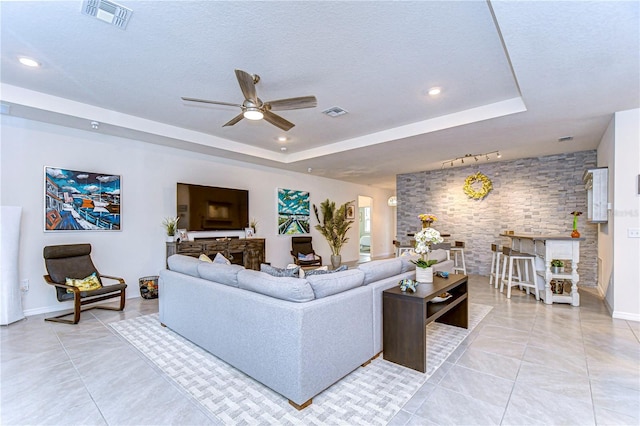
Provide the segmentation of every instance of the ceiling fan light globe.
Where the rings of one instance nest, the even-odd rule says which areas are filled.
[[[251,120],[261,120],[264,116],[262,112],[257,109],[247,109],[247,110],[243,112],[244,119],[245,118]]]

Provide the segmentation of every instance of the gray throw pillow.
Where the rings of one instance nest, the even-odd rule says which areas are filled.
[[[299,272],[300,268],[298,265],[297,267],[288,269],[284,268],[278,268],[264,263],[260,265],[260,271],[266,273],[275,277],[290,277],[299,278]]]

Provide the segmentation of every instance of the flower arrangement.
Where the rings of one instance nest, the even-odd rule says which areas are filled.
[[[428,260],[428,254],[430,251],[431,244],[436,244],[441,243],[444,241],[437,230],[429,227],[417,232],[414,237],[416,241],[415,248],[415,253],[422,255],[422,258],[412,262],[418,267],[422,268],[426,268],[437,262]]]
[[[553,259],[551,263],[551,266],[556,267],[564,267],[564,262],[562,260],[554,259]]]
[[[437,221],[437,217],[435,215],[431,214],[421,214],[417,217],[421,220],[423,229],[424,228],[426,228],[430,227],[433,222]]]
[[[176,232],[177,228],[177,224],[179,220],[179,217],[167,217],[163,220],[162,224],[165,228],[168,237],[169,236],[174,236]]]

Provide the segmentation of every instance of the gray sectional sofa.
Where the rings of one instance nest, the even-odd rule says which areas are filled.
[[[302,278],[279,277],[233,265],[208,263],[189,256],[173,255],[168,260],[168,269],[160,272],[159,287],[159,314],[161,323],[231,365],[289,399],[292,405],[300,409],[310,404],[313,397],[382,352],[382,291],[398,284],[399,279],[415,277],[415,266],[405,257],[369,262],[350,270]],[[453,261],[445,260],[433,266],[437,270],[451,271]]]

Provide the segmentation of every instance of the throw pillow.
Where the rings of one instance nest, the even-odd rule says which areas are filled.
[[[299,273],[298,277],[301,278],[305,278],[305,273],[304,269],[300,268],[300,266],[295,264],[288,264],[286,267],[286,269],[292,269],[299,268]]]
[[[213,263],[224,264],[230,265],[231,264],[230,260],[229,260],[220,253],[217,253],[213,260]]]
[[[299,278],[299,273],[300,267],[298,266],[295,268],[288,269],[284,268],[279,268],[268,265],[264,263],[260,265],[260,271],[266,273],[275,277],[290,277]]]
[[[102,287],[100,281],[96,275],[96,273],[92,273],[92,274],[82,279],[66,278],[66,284],[71,286],[78,287],[80,291],[87,291],[94,290],[98,289]],[[73,293],[73,289],[67,289],[67,293]]]
[[[307,261],[311,261],[315,260],[315,256],[314,253],[305,254],[299,253],[298,254],[298,259],[301,260]]]
[[[212,259],[211,259],[204,253],[200,255],[198,259],[201,261],[207,262],[209,263],[213,263]]]
[[[348,269],[348,265],[343,265],[333,270],[328,270],[327,266],[316,269],[307,271],[306,270],[306,275],[309,276],[318,275],[329,274],[344,271]]]

